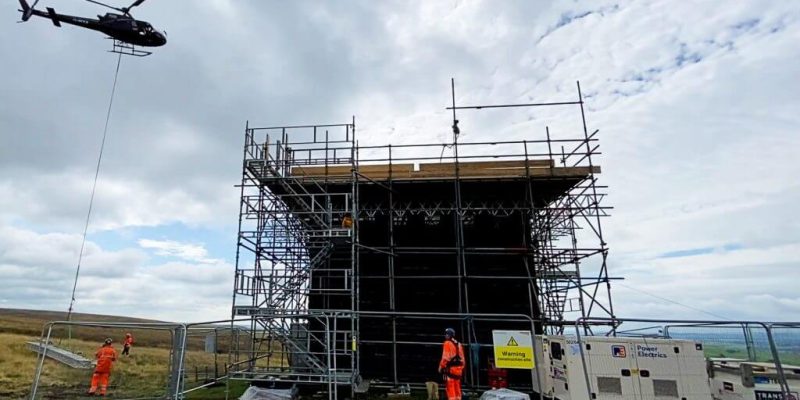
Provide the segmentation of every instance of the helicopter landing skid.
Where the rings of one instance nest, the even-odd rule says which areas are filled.
[[[108,38],[113,40],[113,47],[109,52],[132,56],[141,57],[149,56],[153,52],[142,50],[137,48],[133,45],[113,38]]]

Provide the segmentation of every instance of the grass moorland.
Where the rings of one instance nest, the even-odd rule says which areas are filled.
[[[171,338],[169,332],[140,329],[113,329],[94,327],[74,327],[69,334],[65,328],[53,329],[51,342],[91,359],[105,337],[115,339],[114,348],[121,354],[121,341],[129,330],[137,340],[129,357],[120,357],[112,371],[109,391],[116,398],[128,398],[160,395],[164,393],[167,383]],[[0,309],[0,399],[22,399],[28,397],[36,368],[37,355],[27,348],[26,341],[39,341],[43,326],[48,321],[64,319],[64,313],[43,311]],[[71,368],[49,359],[44,364],[37,398],[48,399],[80,398],[88,388],[92,371]],[[190,337],[186,357],[187,388],[202,383],[205,371],[213,373],[215,366],[214,354],[204,352],[204,335]],[[97,315],[77,314],[72,320],[103,322],[157,322],[128,318]],[[194,392],[190,399],[216,399],[225,392],[217,388]],[[217,368],[221,371],[227,358],[225,346],[219,346],[223,354],[218,354]],[[241,385],[235,385],[234,396],[245,389]]]
[[[115,363],[111,378],[110,393],[117,399],[157,396],[165,393],[171,342],[170,332],[140,329],[115,329],[92,327],[74,327],[71,332],[72,339],[67,339],[69,333],[62,327],[53,330],[52,339],[53,343],[90,358],[106,337],[115,339],[115,349],[121,353],[121,341],[129,330],[137,339],[130,357],[122,357]],[[37,355],[26,348],[26,342],[39,340],[43,326],[49,321],[64,320],[64,312],[0,309],[0,399],[20,399],[27,398],[36,368]],[[82,398],[89,385],[92,370],[73,369],[49,359],[45,362],[37,399],[67,399]],[[215,365],[214,354],[204,352],[204,335],[194,335],[189,338],[186,359],[186,389],[201,385],[206,371],[213,373]],[[706,343],[704,350],[708,357],[748,358],[743,345]],[[216,400],[225,398],[225,385],[192,391],[186,398],[193,400]],[[76,314],[73,320],[101,322],[158,322],[129,318],[98,315]],[[222,338],[219,344],[216,367],[222,372],[227,358],[227,338]],[[800,365],[800,351],[781,351],[782,363]],[[231,381],[229,398],[235,399],[246,389],[247,383]],[[761,348],[758,353],[759,361],[768,361],[772,356]],[[269,363],[273,366],[286,362],[260,360],[261,367]],[[276,347],[275,352],[280,354],[280,349]]]

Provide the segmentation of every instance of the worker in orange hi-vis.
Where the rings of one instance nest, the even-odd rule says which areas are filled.
[[[342,219],[342,228],[345,229],[352,229],[353,225],[353,221],[352,217],[350,213],[346,213]]]
[[[102,396],[106,395],[109,379],[113,363],[117,358],[117,354],[111,345],[113,340],[110,338],[106,338],[103,345],[95,354],[97,362],[93,375],[92,374],[91,386],[88,393],[90,395],[94,395],[97,391],[99,383],[100,390],[98,394]]]
[[[443,344],[442,356],[439,365],[439,373],[443,375],[446,387],[446,392],[448,400],[462,400],[461,381],[465,364],[465,359],[462,345],[455,339],[455,331],[451,328],[447,328],[445,332],[445,340]]]
[[[126,336],[123,342],[123,350],[121,354],[122,355],[124,355],[129,356],[129,352],[131,347],[134,342],[134,340],[131,333],[126,333]]]

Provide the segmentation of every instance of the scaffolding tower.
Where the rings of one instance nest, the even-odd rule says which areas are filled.
[[[355,120],[342,124],[245,128],[239,227],[232,315],[250,321],[251,343],[244,349],[232,348],[229,378],[261,381],[302,382],[327,386],[334,394],[339,385],[351,385],[357,391],[371,385],[393,387],[424,384],[439,357],[444,327],[455,326],[469,353],[465,385],[483,388],[493,329],[524,329],[546,334],[562,334],[565,326],[582,317],[614,317],[606,262],[608,250],[600,224],[610,208],[602,204],[606,187],[597,183],[598,131],[590,133],[586,124],[583,98],[578,84],[577,101],[457,107],[454,102],[453,142],[444,144],[358,145]],[[459,143],[456,110],[502,107],[547,107],[551,106],[575,107],[580,109],[582,130],[567,138],[552,138],[549,128],[536,140]],[[532,389],[530,376],[512,376],[512,386]]]

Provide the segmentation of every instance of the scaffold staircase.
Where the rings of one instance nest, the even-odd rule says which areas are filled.
[[[235,295],[234,316],[248,316],[262,333],[253,336],[254,349],[251,354],[251,371],[244,371],[239,378],[285,378],[287,374],[297,380],[346,383],[353,377],[350,361],[337,370],[335,358],[345,356],[352,357],[345,345],[347,337],[354,337],[351,322],[331,327],[308,315],[308,295],[313,290],[326,290],[353,297],[352,268],[351,264],[331,265],[331,256],[349,254],[353,228],[341,226],[340,218],[353,211],[352,184],[333,190],[326,183],[291,174],[298,165],[341,163],[341,159],[320,158],[295,163],[286,133],[282,128],[281,138],[269,149],[269,134],[264,143],[257,143],[251,130],[246,133],[240,211],[239,248],[254,253],[253,264],[237,261],[235,294],[249,297],[240,306]],[[321,279],[343,278],[345,282],[334,289],[318,289],[311,284],[316,274],[322,274]],[[257,359],[269,357],[275,360],[272,345],[276,341],[281,351],[281,366],[258,367]],[[297,321],[305,321],[304,337],[292,329],[302,322]],[[324,325],[324,334],[319,333],[319,324]],[[265,347],[260,341],[270,342]]]
[[[333,247],[332,243],[326,243],[310,260],[306,269],[285,277],[287,281],[280,289],[280,293],[274,296],[268,304],[270,309],[277,309],[287,301],[292,296],[303,290],[304,285],[308,283],[312,272],[315,268],[323,264],[332,251]]]

